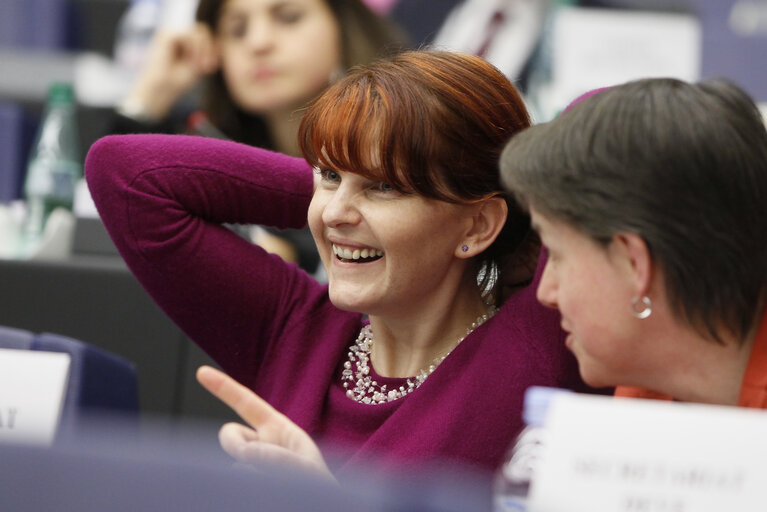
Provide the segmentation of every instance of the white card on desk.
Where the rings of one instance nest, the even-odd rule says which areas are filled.
[[[530,492],[529,510],[537,512],[706,512],[767,510],[767,412],[759,410],[596,396],[566,394],[554,398],[546,420],[546,441]]]
[[[65,395],[64,391],[69,377],[70,355],[65,353],[26,350],[0,349],[0,442],[50,445],[54,439]]]

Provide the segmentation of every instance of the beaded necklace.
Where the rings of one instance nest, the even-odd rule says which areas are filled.
[[[364,326],[354,344],[350,345],[341,378],[347,397],[361,403],[373,405],[377,405],[394,401],[407,395],[422,385],[428,377],[447,356],[472,332],[495,314],[498,309],[494,306],[490,306],[488,312],[479,316],[471,325],[450,351],[434,359],[428,367],[423,368],[413,377],[407,379],[406,383],[397,388],[387,389],[387,385],[379,385],[370,375],[369,361],[374,339],[370,324]]]

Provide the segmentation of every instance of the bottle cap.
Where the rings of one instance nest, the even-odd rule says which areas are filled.
[[[65,82],[53,82],[48,89],[48,102],[58,104],[72,104],[74,101],[74,90],[72,84]]]
[[[543,426],[545,422],[547,412],[552,398],[557,395],[567,393],[572,393],[571,390],[550,387],[536,386],[531,386],[526,390],[524,399],[523,418],[526,425],[533,426]]]

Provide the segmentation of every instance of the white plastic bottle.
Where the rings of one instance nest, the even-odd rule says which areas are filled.
[[[528,510],[527,505],[528,494],[546,437],[545,420],[549,405],[553,396],[560,393],[566,393],[571,391],[556,388],[540,387],[529,387],[525,394],[523,413],[523,419],[526,425],[510,449],[503,464],[496,474],[493,486],[493,512],[520,512]]]

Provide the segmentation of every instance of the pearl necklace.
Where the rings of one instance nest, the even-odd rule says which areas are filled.
[[[490,306],[488,312],[478,317],[467,330],[465,335],[458,340],[452,349],[443,355],[434,359],[428,367],[421,369],[417,375],[407,379],[405,384],[399,387],[388,390],[386,385],[380,385],[370,377],[370,368],[369,363],[372,346],[374,340],[371,326],[369,324],[364,326],[354,344],[349,347],[348,360],[344,362],[344,367],[341,378],[347,397],[360,403],[377,405],[394,401],[407,395],[422,385],[427,378],[448,355],[472,332],[495,314],[499,310],[494,306]]]

